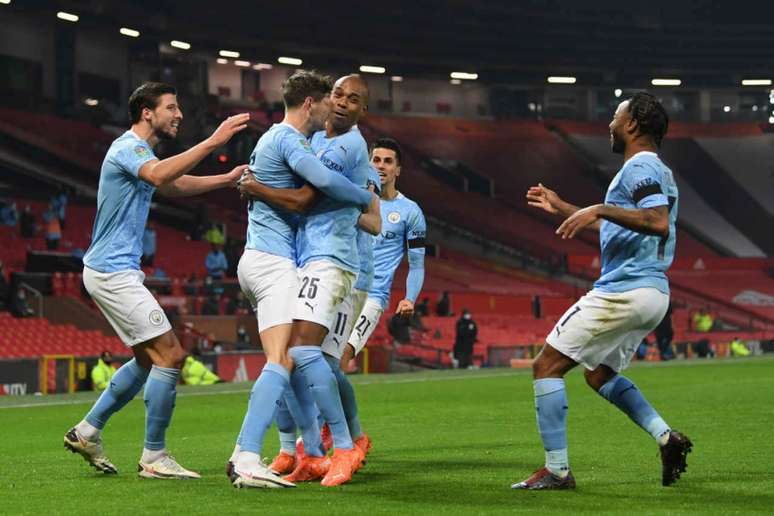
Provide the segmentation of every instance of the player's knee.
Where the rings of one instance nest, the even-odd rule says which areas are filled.
[[[543,378],[547,376],[550,369],[550,362],[542,352],[533,362],[532,366],[533,376],[534,379],[538,379]]]
[[[592,371],[588,370],[584,370],[584,377],[588,386],[598,392],[607,381],[615,375],[615,373],[606,369],[602,366]]]

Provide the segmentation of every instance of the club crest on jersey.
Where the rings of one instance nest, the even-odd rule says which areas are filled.
[[[154,325],[155,326],[159,326],[163,323],[164,317],[163,312],[160,310],[153,310],[152,312],[151,310],[149,317],[150,323]]]
[[[389,213],[387,218],[389,222],[395,224],[399,222],[400,222],[401,218],[400,213],[395,211]]]
[[[150,156],[150,152],[149,151],[146,147],[138,145],[134,148],[134,152],[138,157],[142,158],[146,158]]]

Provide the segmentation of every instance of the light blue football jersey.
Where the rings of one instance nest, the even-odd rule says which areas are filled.
[[[354,289],[366,292],[370,290],[373,280],[374,273],[373,260],[373,249],[375,237],[364,230],[359,230],[357,236],[357,245],[360,262],[360,268]],[[367,186],[373,185],[375,189],[375,193],[379,195],[381,186],[378,172],[372,165],[369,169],[369,177],[367,182]]]
[[[671,171],[653,152],[640,152],[627,161],[611,182],[604,203],[627,209],[636,209],[669,206],[669,234],[666,239],[633,231],[606,220],[602,221],[600,233],[602,268],[600,277],[593,287],[606,292],[623,292],[644,287],[653,287],[669,295],[668,280],[665,273],[673,261],[676,242],[676,224],[678,209],[678,190]]]
[[[148,142],[129,129],[112,143],[106,155],[101,168],[97,198],[97,211],[92,232],[92,241],[83,259],[84,264],[91,269],[104,273],[109,273],[127,270],[139,270],[143,236],[149,212],[150,204],[155,188],[139,178],[139,169],[147,162],[157,158]]]
[[[384,309],[389,301],[391,287],[395,271],[402,261],[405,251],[424,260],[425,250],[426,224],[422,210],[417,204],[400,193],[396,197],[392,200],[381,199],[382,232],[375,240],[373,250],[374,277],[372,286],[369,292],[369,297],[380,301]]]
[[[257,181],[273,188],[299,188],[304,182],[295,174],[292,168],[298,160],[312,151],[306,136],[290,125],[282,123],[273,125],[259,140],[250,157],[249,166]],[[296,249],[295,242],[299,215],[259,200],[253,200],[248,205],[248,226],[245,248],[296,260]]]
[[[357,206],[346,204],[324,195],[300,220],[296,239],[298,267],[302,267],[309,262],[322,260],[331,262],[341,268],[357,274],[360,268],[360,263],[357,242],[358,229],[357,224],[361,211]],[[354,184],[366,189],[371,169],[366,143],[356,126],[349,131],[331,138],[326,137],[325,131],[318,131],[312,136],[311,146],[320,161],[334,173],[342,174]]]

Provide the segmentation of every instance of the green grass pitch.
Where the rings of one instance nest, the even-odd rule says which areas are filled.
[[[202,481],[147,480],[136,477],[136,463],[142,447],[144,407],[138,398],[113,418],[104,433],[107,453],[120,470],[119,476],[106,476],[95,472],[78,456],[66,452],[61,444],[64,432],[85,414],[95,394],[0,399],[0,514],[318,514],[467,514],[518,513],[703,514],[774,513],[774,408],[774,359],[759,358],[734,361],[688,362],[634,366],[627,373],[670,424],[684,432],[695,442],[687,473],[674,487],[661,488],[659,455],[652,439],[586,386],[578,370],[568,375],[570,462],[579,486],[575,492],[517,492],[509,489],[510,483],[523,479],[543,463],[543,453],[536,430],[530,375],[526,371],[493,370],[359,376],[353,378],[360,403],[361,421],[375,443],[367,464],[348,485],[326,489],[315,483],[288,490],[235,490],[224,476],[224,467],[243,416],[249,384],[224,384],[208,388],[179,388],[176,412],[167,438],[172,452],[183,465],[203,473]],[[264,452],[271,457],[278,448],[275,430],[269,431]]]

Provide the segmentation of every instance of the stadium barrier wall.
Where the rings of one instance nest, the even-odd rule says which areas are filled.
[[[0,395],[18,395],[33,394],[39,391],[39,359],[35,358],[30,359],[8,360],[0,361]]]

